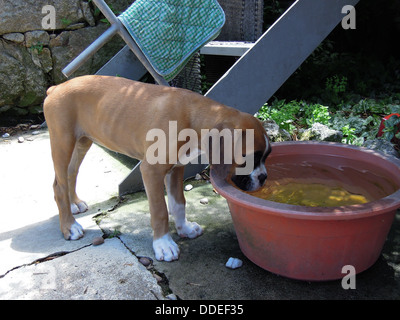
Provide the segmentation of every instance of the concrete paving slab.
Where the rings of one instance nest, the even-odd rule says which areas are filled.
[[[53,260],[22,267],[6,275],[0,282],[0,299],[58,299],[97,300],[101,299],[112,300],[137,299],[154,300],[163,299],[162,291],[156,280],[135,257],[125,247],[116,237],[112,239],[106,239],[104,244],[97,246],[91,245]]]
[[[116,230],[121,233],[119,237],[137,256],[147,256],[154,260],[154,268],[165,274],[169,283],[169,287],[175,295],[182,299],[194,299],[198,300],[209,299],[235,300],[288,299],[400,299],[400,212],[396,217],[381,257],[370,269],[356,276],[356,290],[343,290],[341,280],[325,282],[310,282],[294,280],[279,276],[262,269],[247,259],[240,250],[226,201],[220,196],[214,193],[211,184],[201,181],[189,181],[195,187],[186,193],[188,220],[195,221],[204,228],[204,234],[196,239],[180,239],[174,229],[174,223],[169,223],[173,238],[181,249],[180,260],[170,263],[156,261],[152,249],[150,222],[147,200],[144,193],[126,196],[126,200],[115,209],[102,217],[100,223],[101,228],[110,233]],[[234,270],[224,267],[230,257],[237,258],[243,261],[243,266]],[[200,199],[205,197],[209,198],[209,203],[205,205],[200,204]]]
[[[106,244],[96,247],[91,245],[92,239],[104,235],[92,217],[103,211],[107,212],[118,203],[118,184],[131,170],[132,163],[121,162],[114,154],[96,145],[92,146],[81,167],[77,189],[78,193],[90,206],[89,211],[75,216],[77,220],[85,229],[85,237],[77,241],[65,241],[59,229],[58,212],[52,189],[54,174],[48,134],[47,130],[41,130],[39,135],[33,135],[29,132],[19,134],[6,139],[0,139],[0,195],[2,200],[0,232],[0,299],[154,299],[162,297],[160,289],[150,272],[144,268],[123,244],[118,239],[106,240]],[[17,143],[18,136],[24,136],[24,143]],[[58,258],[47,261],[48,256]]]
[[[0,266],[0,275],[19,265],[26,264],[55,252],[64,251],[72,251],[90,243],[94,237],[103,235],[91,217],[101,208],[114,205],[117,201],[117,184],[129,170],[107,154],[103,149],[97,146],[93,146],[82,165],[81,175],[78,179],[78,192],[91,206],[91,210],[83,214],[76,216],[77,220],[85,229],[86,237],[78,241],[65,241],[59,229],[58,210],[55,202],[52,188],[54,177],[54,173],[49,142],[48,131],[41,131],[40,135],[22,134],[25,138],[23,143],[18,143],[17,136],[0,141],[0,193],[2,200],[0,232],[0,255],[7,258],[2,260]]]

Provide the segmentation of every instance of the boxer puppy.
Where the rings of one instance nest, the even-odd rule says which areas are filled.
[[[228,151],[239,155],[240,161],[232,160],[229,171],[233,182],[243,190],[254,190],[262,186],[266,178],[265,159],[270,151],[270,145],[265,130],[259,121],[251,115],[223,105],[201,95],[187,90],[137,82],[118,77],[98,76],[84,76],[75,78],[57,86],[49,87],[44,104],[44,112],[50,136],[51,149],[55,172],[54,193],[59,212],[60,228],[66,240],[76,240],[82,237],[84,233],[83,228],[74,220],[73,213],[85,212],[89,206],[76,195],[75,187],[79,167],[92,142],[98,143],[112,150],[142,160],[140,168],[149,204],[153,233],[153,248],[157,260],[171,261],[179,258],[179,248],[170,235],[168,228],[168,212],[164,196],[164,185],[167,191],[169,212],[174,217],[177,233],[182,237],[195,238],[201,235],[203,230],[197,223],[187,221],[185,214],[185,201],[183,191],[183,178],[184,168],[182,159],[195,158],[200,154],[205,154],[212,159],[210,146],[211,134],[206,134],[204,138],[200,133],[213,129],[239,132],[244,138],[251,131],[254,142],[243,139],[242,148],[231,145]],[[191,129],[189,136],[194,139],[179,139],[168,137],[164,153],[165,161],[154,163],[148,151],[154,147],[154,139],[149,139],[148,133],[156,129],[169,134],[168,130],[171,123],[175,124],[177,132]],[[237,175],[235,170],[248,166],[250,160],[252,164],[251,173]],[[224,163],[227,153],[222,151],[233,142],[222,138],[225,143],[225,148],[221,148],[222,159],[220,163]],[[197,135],[198,139],[192,137]]]

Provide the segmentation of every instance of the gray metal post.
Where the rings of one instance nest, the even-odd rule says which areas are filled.
[[[168,82],[156,72],[147,59],[126,30],[122,24],[103,0],[93,0],[93,1],[99,9],[109,21],[112,26],[107,30],[94,42],[69,64],[62,71],[64,75],[69,76],[75,71],[92,55],[97,51],[113,36],[118,33],[137,57],[143,65],[153,77],[158,84],[162,85],[169,86]]]
[[[255,114],[260,108],[280,87],[299,66],[328,35],[343,18],[342,9],[345,5],[355,5],[360,0],[297,0],[262,36],[225,74],[205,95],[210,98],[245,112]]]
[[[107,42],[118,32],[118,25],[114,24],[108,29],[88,47],[77,57],[65,67],[62,71],[63,74],[68,77],[74,72],[94,54]]]

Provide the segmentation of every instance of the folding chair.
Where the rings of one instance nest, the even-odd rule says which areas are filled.
[[[76,70],[91,56],[116,34],[118,33],[143,65],[153,77],[158,84],[168,86],[168,81],[172,80],[183,68],[193,54],[209,41],[215,38],[219,33],[225,21],[225,16],[223,11],[216,0],[158,0],[154,1],[142,0],[137,0],[117,18],[111,10],[103,0],[92,0],[112,25],[105,32],[67,66],[61,71],[68,77]]]

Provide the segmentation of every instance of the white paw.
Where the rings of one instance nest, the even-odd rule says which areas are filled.
[[[195,222],[193,222],[185,221],[181,226],[177,226],[177,232],[180,237],[186,237],[192,239],[193,239],[201,235],[203,232],[202,228]]]
[[[83,228],[79,223],[75,221],[72,225],[70,231],[70,235],[69,240],[77,240],[82,237],[83,237],[84,233],[84,229]]]
[[[153,241],[153,247],[156,259],[159,261],[170,261],[177,260],[179,257],[179,250],[178,246],[173,240],[169,233],[166,234],[160,238]]]
[[[88,210],[88,205],[83,201],[81,201],[77,203],[71,203],[71,210],[72,214],[75,214],[82,213]]]

